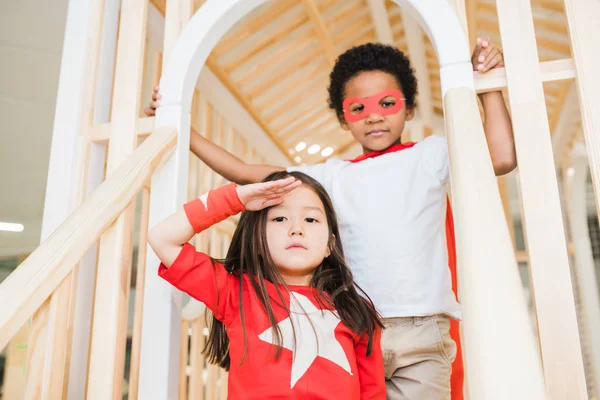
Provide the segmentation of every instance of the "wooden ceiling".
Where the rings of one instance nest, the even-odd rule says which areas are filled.
[[[266,132],[289,157],[292,162],[311,164],[323,161],[329,156],[339,156],[355,143],[349,133],[341,129],[334,114],[327,106],[328,75],[338,55],[351,47],[373,41],[392,42],[411,59],[419,80],[419,114],[424,117],[442,114],[439,67],[433,47],[422,29],[407,18],[393,1],[389,0],[379,10],[373,5],[382,0],[271,0],[245,17],[223,37],[209,57],[207,64]],[[558,60],[571,57],[567,24],[561,0],[531,0],[540,61]],[[466,0],[471,42],[478,36],[489,36],[501,47],[495,0]],[[544,84],[551,127],[553,129],[570,85],[570,81],[561,81]],[[164,11],[164,0],[154,0],[155,5]],[[203,2],[196,0],[197,7]]]

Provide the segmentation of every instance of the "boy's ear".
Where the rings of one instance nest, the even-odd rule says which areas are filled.
[[[349,129],[348,123],[346,121],[344,117],[343,113],[337,113],[337,115],[338,121],[342,129],[348,131]]]
[[[413,119],[415,114],[415,107],[407,107],[406,111],[406,115],[405,120],[408,121]]]

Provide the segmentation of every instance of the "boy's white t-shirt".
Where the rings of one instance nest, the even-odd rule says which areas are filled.
[[[312,166],[287,167],[287,171],[303,172],[320,182],[331,196],[338,218],[341,237],[348,264],[353,272],[355,280],[373,301],[377,309],[384,318],[445,314],[461,319],[461,309],[452,290],[445,235],[446,185],[449,178],[449,165],[447,145],[444,136],[432,135],[410,148],[354,163],[332,158],[325,163]]]

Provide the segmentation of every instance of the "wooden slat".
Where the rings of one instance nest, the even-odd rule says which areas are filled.
[[[110,136],[111,126],[111,122],[106,122],[108,123],[97,124],[92,127],[90,133],[90,140],[95,143],[99,143],[103,144],[107,144]],[[155,117],[143,117],[137,119],[135,131],[138,136],[144,137],[154,130],[155,122]]]
[[[531,263],[531,275],[534,291],[541,351],[545,374],[546,390],[549,399],[586,399],[585,381],[565,236],[551,142],[534,30],[531,7],[528,2],[504,0],[497,2],[497,7],[504,50],[509,94],[519,169],[525,223]]]
[[[477,33],[477,18],[478,0],[466,0],[465,5],[466,9],[467,27],[470,47],[472,48],[476,45]]]
[[[395,42],[391,27],[388,11],[385,4],[385,0],[367,0],[367,6],[368,6],[376,33],[378,41],[385,44],[391,45]]]
[[[275,77],[275,71],[280,71],[284,66],[288,67],[282,70],[289,73],[289,64],[298,69],[302,68],[318,55],[315,44],[316,39],[312,37],[307,37],[300,44],[296,41],[291,41],[281,46],[268,57],[262,59],[258,59],[251,65],[241,71],[236,71],[235,82],[253,97],[256,93],[254,87],[262,78],[267,77],[267,83],[276,82],[283,78],[281,76]]]
[[[187,384],[188,380],[187,375],[189,346],[189,336],[190,326],[189,321],[183,319],[182,323],[180,335],[180,350],[179,373],[179,399],[188,399],[188,386]]]
[[[269,78],[262,83],[254,86],[248,93],[248,98],[251,99],[256,97],[262,94],[270,88],[281,83],[286,78],[290,76],[290,68],[281,68],[277,73],[269,74]],[[307,51],[298,59],[293,62],[295,71],[302,71],[310,65],[314,66],[306,71],[307,74],[311,74],[317,71],[319,65],[314,62],[318,55],[314,52]],[[290,87],[289,82],[284,82],[286,87]],[[240,83],[240,87],[244,87],[244,83]],[[274,61],[277,58],[273,58]]]
[[[271,23],[279,18],[296,4],[296,0],[279,0],[276,2],[272,2],[270,7],[265,9],[265,11],[259,15],[254,17],[250,20],[244,21],[242,27],[226,35],[213,50],[213,54],[217,57],[221,57],[250,38],[260,29]]]
[[[261,128],[285,155],[289,158],[289,156],[286,150],[277,139],[277,137],[261,118],[259,113],[250,101],[248,101],[239,88],[231,81],[230,77],[223,73],[214,59],[210,56],[209,56],[206,63],[211,70],[231,93],[236,99],[248,112]]]
[[[144,187],[141,194],[142,196],[140,222],[139,230],[140,234],[138,244],[138,255],[136,269],[135,294],[134,317],[131,350],[131,354],[129,384],[129,397],[135,400],[138,396],[139,374],[141,347],[142,325],[142,320],[144,303],[143,299],[145,283],[148,227],[149,221],[149,210],[150,192],[148,187]]]
[[[547,61],[539,63],[539,69],[541,76],[541,81],[546,82],[570,79],[575,78],[575,69],[572,58],[553,61]],[[497,68],[483,74],[476,72],[474,73],[476,92],[481,93],[498,90],[507,86],[506,72],[506,68]]]
[[[311,99],[320,96],[324,93],[326,93],[326,84],[324,81],[325,78],[319,79],[316,78],[312,80],[304,80],[303,84],[296,86],[290,91],[283,90],[286,88],[281,89],[269,95],[283,100],[275,103],[271,103],[262,110],[261,114],[268,118],[278,114],[282,111],[293,107],[293,105],[298,103],[298,95],[301,93],[303,97]]]
[[[133,207],[129,205],[100,239],[97,278],[92,328],[88,390],[88,399],[100,398],[110,392],[114,398],[121,396],[125,351],[129,289],[130,285],[133,220]],[[137,144],[137,137],[135,130],[139,105],[139,89],[141,85],[147,20],[148,2],[141,0],[124,0],[121,6],[121,24],[126,24],[127,29],[121,28],[118,41],[113,94],[111,132],[108,150],[107,174],[111,173],[132,154]]]
[[[285,31],[274,32],[263,39],[257,44],[255,44],[246,51],[242,52],[234,57],[228,58],[226,64],[225,62],[224,67],[230,69],[234,66],[239,66],[244,64],[251,60],[251,59],[275,44],[279,41],[281,37],[292,34],[295,30],[300,28],[310,20],[307,15],[302,14],[292,22],[285,25]]]
[[[317,109],[318,112],[303,120],[299,123],[289,129],[281,130],[280,138],[286,145],[290,145],[290,141],[296,141],[296,138],[300,135],[306,135],[307,132],[311,132],[317,127],[330,121],[335,120],[337,123],[337,119],[332,111],[328,109]]]
[[[318,114],[322,114],[324,110],[318,107],[314,107],[313,103],[307,102],[306,104],[302,104],[297,107],[270,120],[268,124],[272,124],[275,130],[282,135],[299,126],[307,120],[318,117]]]
[[[205,326],[204,321],[205,317],[203,316],[191,322],[192,329],[190,349],[190,365],[191,367],[189,400],[204,400],[204,374],[205,360],[202,351],[204,348],[205,341],[204,330]]]
[[[310,19],[317,35],[320,39],[328,61],[332,68],[337,57],[337,51],[334,43],[329,33],[315,0],[301,0]]]

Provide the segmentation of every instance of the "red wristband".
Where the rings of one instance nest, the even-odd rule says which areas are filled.
[[[197,199],[185,204],[184,209],[187,217],[195,232],[198,233],[219,222],[231,216],[239,213],[245,211],[245,208],[238,197],[235,182],[222,187],[208,192]]]

